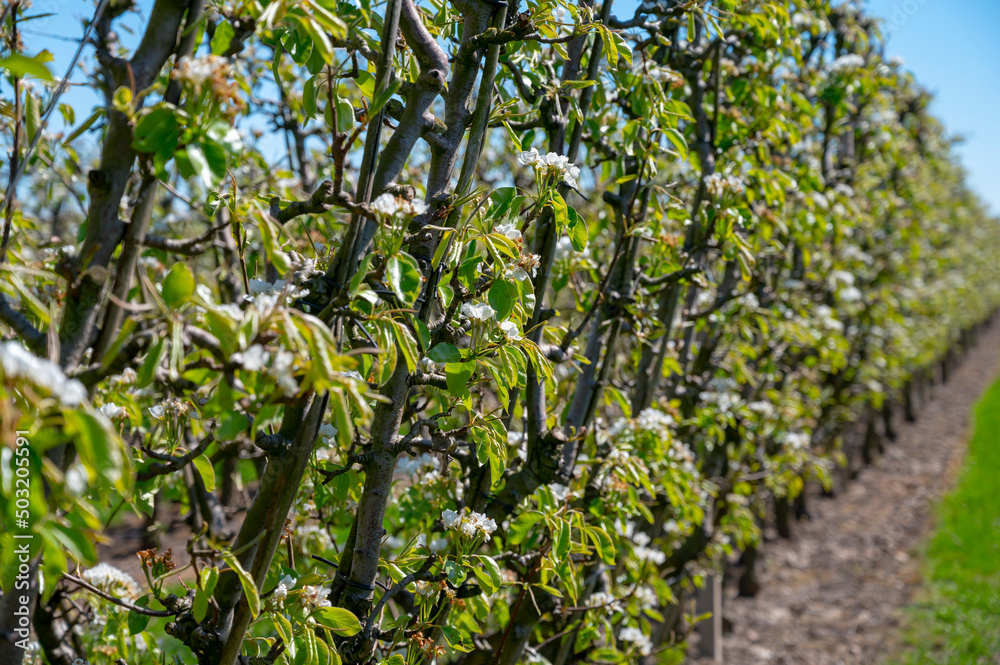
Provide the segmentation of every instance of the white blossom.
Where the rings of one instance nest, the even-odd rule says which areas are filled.
[[[732,175],[728,175],[724,176],[718,173],[713,173],[705,178],[705,186],[710,195],[715,197],[719,197],[728,192],[738,195],[743,193],[745,187],[743,182],[738,176]]]
[[[653,646],[650,638],[643,633],[641,629],[633,627],[626,627],[621,630],[618,637],[624,642],[628,642],[634,645],[641,655],[646,656],[651,655]]]
[[[495,314],[495,310],[489,305],[485,303],[478,304],[464,303],[461,309],[461,314],[470,320],[484,322],[492,319]]]
[[[654,431],[663,434],[667,433],[671,427],[675,424],[674,418],[668,414],[655,408],[650,407],[641,411],[636,419],[636,427],[641,430]]]
[[[286,396],[295,396],[298,392],[298,384],[293,375],[294,355],[286,351],[278,351],[274,356],[271,364],[267,371],[269,375],[276,379]]]
[[[440,459],[436,456],[430,453],[425,452],[418,456],[412,457],[406,456],[398,459],[395,469],[396,473],[412,477],[423,471],[439,471],[441,464]]]
[[[117,568],[106,563],[100,563],[90,569],[85,571],[81,575],[83,579],[92,585],[104,591],[117,597],[133,600],[139,596],[139,588],[134,578]]]
[[[765,418],[772,418],[775,413],[775,408],[770,402],[764,401],[755,401],[747,405],[749,410]]]
[[[335,443],[335,439],[338,432],[337,428],[331,424],[325,422],[318,431],[318,436],[323,446],[329,446]]]
[[[573,255],[575,251],[571,239],[567,236],[561,236],[556,244],[554,257],[557,262]]]
[[[442,514],[442,519],[445,529],[451,529],[458,523],[459,519],[459,513],[450,509],[446,509]]]
[[[44,389],[59,401],[64,407],[76,407],[87,399],[87,390],[79,380],[68,378],[58,365],[48,360],[36,356],[16,341],[0,342],[0,368],[7,379],[22,379]]]
[[[103,405],[99,408],[99,412],[107,418],[112,420],[117,418],[123,414],[125,409],[112,403],[107,404]]]
[[[521,339],[521,337],[517,324],[512,321],[508,320],[500,323],[499,327],[509,341],[516,341]]]
[[[468,514],[458,512],[449,509],[442,512],[442,520],[446,529],[455,529],[468,537],[482,536],[485,541],[489,541],[497,526],[496,522],[482,514],[472,511]]]
[[[509,223],[505,223],[495,227],[493,232],[516,242],[522,240],[522,235],[515,225]]]
[[[384,193],[377,197],[371,204],[372,210],[378,215],[385,217],[391,217],[396,215],[400,210],[399,204],[395,196],[388,193]]]
[[[308,585],[303,588],[300,596],[305,609],[312,610],[325,607],[330,607],[333,605],[327,597],[328,590],[322,587]]]
[[[534,147],[528,151],[521,152],[518,158],[520,164],[526,166],[532,166],[541,177],[553,175],[558,177],[561,181],[572,187],[576,187],[578,178],[580,174],[580,168],[569,162],[568,157],[551,152],[542,157]]]
[[[615,448],[607,455],[607,463],[611,466],[623,466],[629,461],[630,453],[627,449],[619,448]]]
[[[863,294],[857,287],[851,286],[850,287],[842,289],[838,292],[839,299],[843,302],[856,302],[863,299]]]
[[[782,443],[793,450],[801,450],[807,448],[810,442],[810,438],[809,435],[799,432],[791,432],[785,434]]]
[[[288,594],[289,590],[293,588],[295,584],[295,580],[289,575],[285,575],[280,581],[271,595],[271,602],[278,607],[284,601]]]
[[[124,370],[121,374],[112,376],[111,379],[111,383],[116,386],[132,385],[138,381],[137,373],[133,368],[129,367]]]
[[[644,585],[635,589],[634,596],[642,607],[656,607],[658,600],[656,593],[650,586]]]
[[[835,74],[840,74],[860,68],[864,67],[865,63],[864,59],[861,55],[855,54],[846,54],[837,58],[830,66],[830,71]]]
[[[253,372],[258,372],[265,368],[270,359],[270,353],[265,350],[260,344],[252,344],[246,351],[239,355],[239,358],[234,358],[237,362],[241,362],[245,370]]]
[[[231,69],[228,59],[217,55],[206,55],[197,57],[185,56],[178,61],[175,77],[179,79],[191,83],[196,90],[200,90],[202,85],[210,79],[225,78],[229,73]]]
[[[436,595],[440,588],[439,585],[424,581],[417,581],[415,584],[417,594],[421,596],[428,597]]]
[[[419,199],[410,200],[396,196],[390,193],[383,193],[374,200],[371,204],[372,210],[379,216],[385,218],[395,217],[401,214],[409,216],[425,214],[429,208],[425,202]]]
[[[855,282],[855,278],[853,274],[849,272],[841,270],[830,272],[829,277],[830,282],[836,289],[836,285],[843,284],[846,286],[853,286]]]
[[[176,397],[171,397],[164,400],[148,409],[150,415],[156,420],[162,420],[167,417],[174,416],[181,416],[187,414],[191,409],[191,404]]]
[[[519,163],[524,166],[533,166],[538,163],[541,158],[536,148],[531,148],[530,150],[521,152],[517,159]]]
[[[651,548],[643,546],[634,546],[634,552],[637,558],[643,561],[649,561],[657,565],[662,565],[666,560],[666,554],[661,550]]]
[[[609,614],[613,613],[620,608],[620,601],[611,594],[605,591],[600,591],[592,594],[587,602],[590,607],[602,609]]]
[[[566,501],[570,494],[569,489],[567,486],[557,483],[555,483],[548,486],[555,500],[560,503]]]

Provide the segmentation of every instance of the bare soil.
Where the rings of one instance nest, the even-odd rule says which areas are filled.
[[[899,638],[904,606],[912,601],[921,584],[919,549],[933,526],[933,502],[951,487],[966,451],[972,407],[996,377],[1000,355],[1000,324],[981,331],[978,342],[951,372],[948,383],[935,386],[932,398],[917,411],[918,422],[910,424],[896,418],[897,442],[887,444],[885,456],[861,471],[859,477],[838,491],[834,498],[822,498],[812,491],[807,504],[812,520],[793,524],[793,537],[789,540],[774,537],[761,548],[762,560],[758,562],[761,591],[753,598],[736,598],[735,584],[726,590],[723,616],[732,629],[724,638],[724,661],[731,664],[874,665],[901,648]]]

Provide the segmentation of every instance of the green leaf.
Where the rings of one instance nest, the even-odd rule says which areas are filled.
[[[0,60],[0,69],[4,69],[8,71],[13,75],[18,77],[33,76],[48,81],[53,80],[53,77],[46,66],[40,60],[41,55],[33,57],[29,57],[14,53]]]
[[[200,589],[196,591],[192,609],[192,613],[197,622],[201,622],[207,614],[209,595]]]
[[[491,307],[496,311],[496,321],[503,321],[507,319],[513,310],[518,298],[518,292],[517,287],[514,283],[500,279],[495,281],[488,291],[488,300]]]
[[[474,643],[467,632],[451,626],[441,626],[441,632],[451,650],[459,651],[465,653],[471,652],[475,647]]]
[[[599,25],[598,28],[602,39],[602,43],[604,54],[609,64],[613,68],[617,68],[619,53],[611,32],[608,28],[603,25]]]
[[[600,558],[608,565],[614,565],[615,561],[615,547],[607,533],[602,528],[596,527],[588,527],[584,530],[592,540]]]
[[[85,532],[78,528],[72,528],[56,522],[52,522],[50,528],[51,532],[56,539],[63,543],[67,550],[73,554],[76,558],[82,559],[87,562],[96,562],[97,555],[94,545],[90,540]]]
[[[398,90],[402,84],[402,80],[398,78],[390,82],[387,87],[383,90],[373,99],[368,111],[368,118],[372,119]]]
[[[553,212],[553,217],[556,224],[557,232],[561,232],[569,223],[569,216],[567,204],[559,192],[553,192],[550,202]]]
[[[173,309],[187,300],[193,295],[195,288],[195,281],[191,270],[183,263],[176,263],[170,270],[164,280],[162,290],[162,296],[166,304]]]
[[[207,595],[212,595],[218,580],[219,571],[217,567],[214,566],[210,568],[203,568],[201,574],[201,584]]]
[[[393,291],[402,303],[407,306],[412,306],[419,295],[422,283],[422,275],[416,259],[404,252],[399,252],[388,260],[387,264],[386,277],[389,284]]]
[[[564,560],[569,554],[571,542],[571,535],[569,522],[564,520],[560,522],[560,526],[554,538],[553,551],[556,560]]]
[[[216,480],[214,468],[209,458],[203,454],[193,459],[192,462],[200,475],[207,491],[211,492],[215,490]]]
[[[260,611],[260,599],[259,592],[253,580],[247,572],[242,566],[236,556],[231,551],[221,553],[221,557],[237,575],[248,603],[252,617],[256,619]]]
[[[523,513],[516,518],[511,525],[508,531],[507,542],[514,546],[524,541],[532,527],[544,517],[541,513],[532,511]]]
[[[104,108],[98,108],[79,126],[63,141],[63,146],[67,145],[86,131],[104,114],[105,110]]]
[[[450,559],[445,562],[444,567],[449,581],[456,587],[460,586],[465,580],[467,576],[467,571],[463,565],[456,561]]]
[[[470,569],[479,582],[481,587],[488,593],[494,593],[498,587],[494,582],[488,572],[475,566],[470,567]]]
[[[682,133],[676,128],[669,127],[663,130],[666,137],[675,147],[679,156],[682,160],[686,160],[688,156],[689,150],[686,140]]]
[[[570,220],[569,227],[569,235],[572,245],[577,252],[582,251],[586,248],[589,238],[588,230],[586,222],[577,212],[574,208],[568,206],[568,212]]]
[[[26,126],[26,130],[29,143],[32,141],[40,126],[40,105],[37,97],[29,92],[27,92],[25,98],[25,103],[24,115]]]
[[[499,223],[510,211],[513,203],[516,198],[516,187],[501,187],[493,191],[490,196],[491,203],[491,207],[489,211],[489,216]]]
[[[303,109],[308,119],[315,116],[317,111],[316,100],[316,85],[319,74],[309,78],[304,85],[302,98],[303,104]]]
[[[247,429],[249,422],[245,414],[232,412],[228,414],[224,417],[220,426],[216,433],[216,438],[221,441],[231,441]]]
[[[434,346],[427,355],[433,361],[439,363],[457,363],[461,362],[461,354],[458,348],[450,343],[443,342]]]
[[[137,375],[137,387],[142,388],[148,386],[152,381],[155,375],[155,370],[159,366],[163,356],[165,341],[165,337],[160,337],[148,353]]]
[[[211,172],[214,177],[212,181],[214,183],[220,180],[226,176],[228,167],[226,149],[215,141],[206,139],[201,142],[201,147],[207,163]]]
[[[181,132],[176,116],[174,107],[166,104],[161,104],[143,112],[137,121],[133,141],[133,148],[140,152],[158,154],[166,160],[172,157],[177,148]]]
[[[474,373],[476,366],[476,362],[466,362],[462,363],[448,363],[446,366],[446,378],[449,391],[457,395],[462,395],[468,392],[468,383]]]
[[[611,33],[617,53],[623,59],[631,66],[633,61],[633,54],[630,46],[622,35],[616,32]]]
[[[501,586],[503,578],[501,570],[498,564],[491,557],[483,555],[478,555],[474,558],[483,566],[483,570],[488,574],[492,581],[495,588],[499,588]]]
[[[120,86],[115,92],[112,99],[112,104],[114,108],[124,113],[130,113],[133,99],[133,94],[132,90],[124,86]]]
[[[120,441],[105,420],[85,411],[80,410],[65,412],[65,432],[73,439],[82,462],[88,473],[91,483],[95,485],[109,485],[126,495],[130,491],[129,458],[124,456],[120,445]]]
[[[416,368],[420,358],[418,343],[412,334],[409,328],[396,321],[392,321],[393,335],[402,352],[409,371],[413,372]]]
[[[227,20],[223,20],[218,23],[210,43],[211,50],[214,55],[224,55],[229,49],[232,41],[235,36],[235,30]]]
[[[355,123],[355,118],[354,109],[351,104],[343,99],[338,97],[336,100],[337,122],[337,128],[340,133],[348,133],[353,127]]]
[[[150,616],[148,615],[129,610],[127,620],[129,631],[132,636],[137,635],[146,629],[150,620]],[[139,607],[147,608],[149,603],[149,596],[143,596],[136,600],[134,604]]]
[[[316,623],[329,629],[339,635],[346,637],[354,635],[361,630],[361,625],[357,617],[352,613],[346,609],[334,607],[324,607],[313,610],[312,615]]]
[[[214,182],[214,176],[211,168],[201,146],[197,144],[191,144],[175,153],[175,157],[180,173],[184,178],[199,177],[207,187],[211,187]]]
[[[342,39],[347,36],[348,26],[344,21],[327,9],[319,2],[312,0],[307,0],[302,4],[311,11],[313,19],[325,30],[338,38]]]

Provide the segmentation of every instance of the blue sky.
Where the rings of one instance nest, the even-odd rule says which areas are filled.
[[[1000,214],[1000,71],[1000,41],[994,33],[1000,28],[1000,0],[867,0],[870,12],[887,20],[883,30],[889,35],[888,54],[901,56],[923,85],[937,96],[933,109],[951,132],[965,137],[966,141],[958,150],[968,171],[970,184],[988,203],[995,214]],[[56,37],[79,38],[82,31],[80,19],[92,14],[93,3],[88,0],[38,0],[35,11],[54,13],[50,17],[26,25],[25,41],[29,54],[48,48],[56,57],[50,69],[61,76],[77,45]],[[74,106],[78,120],[86,118],[97,99],[88,91],[77,88],[67,93],[62,100]],[[119,31],[125,43],[135,43],[135,31],[141,30],[142,21],[133,14]],[[634,5],[636,0],[617,0],[625,14]],[[140,0],[140,6],[149,7],[152,0]]]
[[[969,175],[969,182],[990,205],[994,214],[1000,215],[1000,43],[995,32],[1000,28],[1000,0],[868,0],[871,13],[888,19],[883,31],[889,34],[887,53],[902,56],[919,81],[937,97],[932,109],[952,132],[966,137],[966,143],[958,148]]]

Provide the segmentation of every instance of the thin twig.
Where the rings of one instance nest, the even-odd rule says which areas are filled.
[[[139,614],[156,617],[171,617],[175,616],[172,612],[164,610],[156,610],[142,607],[121,599],[115,597],[90,584],[84,580],[64,571],[62,574],[65,579],[115,604],[130,610]]]

